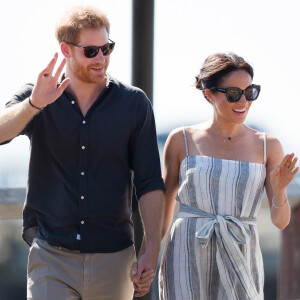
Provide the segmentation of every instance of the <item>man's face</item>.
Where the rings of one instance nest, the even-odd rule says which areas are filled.
[[[105,75],[109,64],[109,60],[110,56],[103,56],[101,49],[95,57],[91,58],[87,58],[84,53],[84,49],[75,46],[71,46],[72,56],[69,62],[70,69],[76,78],[86,83],[92,83],[97,84],[103,82],[105,79]],[[85,29],[81,31],[80,36],[79,42],[77,44],[81,46],[102,46],[109,42],[108,34],[105,28],[99,29]]]

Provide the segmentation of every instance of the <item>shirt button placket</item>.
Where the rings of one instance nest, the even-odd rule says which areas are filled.
[[[80,135],[79,166],[80,173],[79,182],[79,199],[82,201],[79,201],[79,213],[80,233],[79,231],[80,237],[80,250],[84,250],[85,246],[84,244],[84,240],[86,229],[86,223],[87,221],[86,216],[88,215],[87,208],[87,199],[86,194],[87,196],[88,166],[88,153],[87,149],[88,143],[88,123],[84,118],[81,122],[80,131]]]

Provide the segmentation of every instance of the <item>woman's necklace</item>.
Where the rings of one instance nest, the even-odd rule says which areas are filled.
[[[229,136],[225,138],[224,139],[224,144],[227,140],[230,141],[231,141],[232,138]]]

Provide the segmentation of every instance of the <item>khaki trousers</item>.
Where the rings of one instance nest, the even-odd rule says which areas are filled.
[[[30,249],[28,259],[27,286],[27,299],[36,300],[131,300],[133,296],[133,286],[130,280],[130,271],[131,265],[136,259],[134,246],[131,246],[121,251],[113,253],[96,253],[88,254],[77,251],[71,251],[64,248],[49,245],[46,241],[39,239],[34,239],[33,243]]]

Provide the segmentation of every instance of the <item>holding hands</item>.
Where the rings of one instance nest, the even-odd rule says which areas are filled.
[[[63,92],[66,88],[70,81],[68,78],[64,79],[62,83],[58,86],[59,77],[61,73],[66,62],[66,59],[64,58],[57,69],[54,75],[52,74],[58,57],[58,52],[54,56],[47,66],[39,75],[31,96],[30,97],[30,101],[33,107],[40,109],[44,108],[49,104],[54,102],[58,98],[60,97]]]
[[[141,297],[148,293],[150,290],[150,286],[153,280],[155,275],[155,271],[152,269],[145,271],[140,274],[138,274],[138,262],[135,262],[132,264],[130,276],[134,286],[135,293],[135,297]]]

